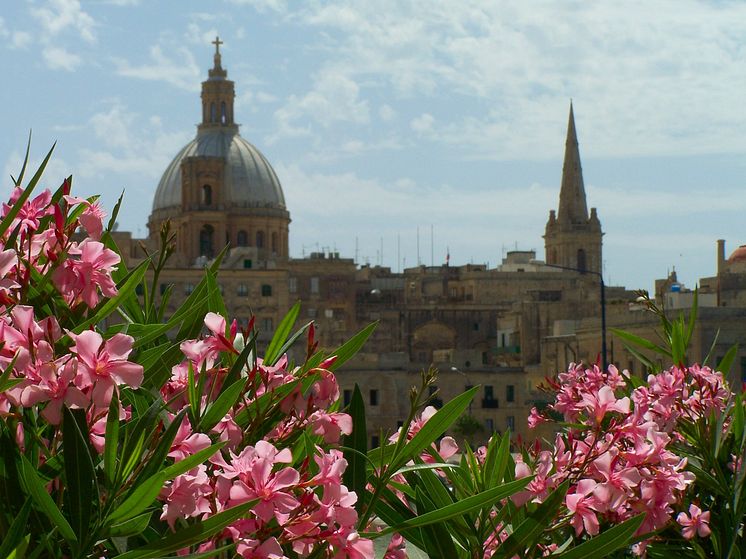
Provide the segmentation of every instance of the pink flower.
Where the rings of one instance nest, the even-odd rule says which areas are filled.
[[[587,496],[592,493],[596,485],[595,481],[587,479],[582,479],[577,485],[574,493],[568,493],[565,499],[566,505],[569,511],[573,514],[571,522],[575,529],[576,535],[579,536],[584,530],[590,535],[596,535],[599,531],[599,523],[594,508],[594,500]]]
[[[183,419],[180,425],[175,438],[171,446],[168,456],[178,461],[194,454],[210,446],[211,442],[209,436],[202,433],[193,433],[191,425],[188,419]]]
[[[163,490],[162,495],[166,500],[160,520],[166,520],[173,530],[176,519],[193,517],[212,512],[211,511],[209,498],[213,492],[209,477],[206,472],[206,466],[202,464],[186,473],[177,477]]]
[[[77,354],[78,364],[78,376],[75,384],[82,389],[92,388],[92,399],[95,405],[101,408],[108,407],[115,385],[127,385],[133,388],[137,388],[142,384],[144,370],[142,366],[128,361],[127,357],[131,351],[134,340],[131,336],[119,333],[104,342],[102,336],[96,332],[88,330],[78,334],[69,333],[75,344],[70,350]]]
[[[85,199],[67,195],[63,196],[69,205],[85,204],[85,209],[79,217],[79,222],[86,230],[89,236],[95,240],[99,240],[103,230],[103,219],[107,214],[100,206],[99,200],[92,203]]]
[[[79,244],[74,243],[68,252],[69,256],[78,258],[69,258],[65,260],[64,264],[55,271],[54,278],[56,284],[68,303],[72,306],[81,300],[89,307],[93,308],[98,304],[99,298],[98,290],[106,297],[114,297],[117,293],[116,286],[111,276],[111,272],[120,261],[120,257],[113,251],[107,248],[100,242],[87,239]]]
[[[329,413],[322,410],[318,410],[309,417],[309,421],[312,426],[314,435],[321,435],[326,443],[335,443],[339,442],[341,434],[349,435],[352,431],[352,418],[348,414],[340,413]]]
[[[612,411],[616,411],[627,415],[630,411],[630,399],[627,397],[617,399],[612,388],[608,386],[604,386],[599,389],[597,393],[589,393],[584,395],[582,401],[583,406],[591,412],[591,416],[597,423],[601,423],[606,413]]]
[[[677,522],[683,527],[682,534],[685,539],[692,539],[697,535],[702,538],[710,535],[711,531],[709,527],[710,511],[704,512],[694,504],[691,504],[689,508],[689,515],[682,511],[677,518]]]

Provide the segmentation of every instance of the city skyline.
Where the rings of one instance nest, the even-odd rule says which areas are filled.
[[[416,264],[418,231],[422,264],[477,262],[497,266],[506,249],[536,250],[543,260],[543,233],[549,209],[557,209],[569,101],[573,98],[589,207],[597,207],[603,228],[606,283],[648,288],[674,266],[688,285],[715,272],[715,239],[726,238],[728,254],[746,239],[743,223],[746,114],[738,107],[746,76],[746,8],[737,4],[665,3],[622,9],[612,4],[548,3],[535,10],[511,3],[376,4],[308,4],[298,10],[270,0],[221,2],[208,14],[195,2],[162,2],[155,6],[131,0],[79,4],[76,0],[20,2],[0,13],[3,67],[13,78],[2,94],[5,129],[0,162],[6,177],[17,172],[29,127],[33,129],[32,155],[37,162],[55,139],[60,143],[46,178],[57,181],[72,172],[81,195],[102,192],[109,210],[122,188],[127,190],[119,228],[142,236],[157,182],[178,148],[192,138],[199,118],[199,86],[211,64],[214,36],[221,36],[224,64],[237,88],[236,115],[242,134],[268,157],[281,180],[291,216],[290,245],[292,257],[327,247],[349,257],[397,268]]]

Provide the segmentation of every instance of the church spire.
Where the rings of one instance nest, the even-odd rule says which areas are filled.
[[[217,36],[211,44],[215,45],[214,62],[213,66],[208,72],[208,79],[202,82],[202,123],[198,126],[199,130],[219,128],[226,128],[237,132],[237,127],[234,121],[234,101],[235,97],[234,82],[227,79],[227,72],[222,66],[220,47],[223,43]]]
[[[572,102],[570,107],[565,150],[558,215],[558,222],[566,224],[585,224],[588,220],[588,213],[576,130]]]

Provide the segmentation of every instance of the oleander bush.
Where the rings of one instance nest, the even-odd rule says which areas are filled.
[[[160,249],[129,270],[110,235],[121,200],[108,221],[96,198],[84,199],[71,195],[72,178],[53,191],[39,186],[51,152],[27,182],[25,162],[0,218],[0,558],[106,558],[211,557],[396,558],[422,556],[473,559],[485,557],[598,557],[634,553],[737,557],[742,543],[744,416],[741,397],[731,393],[721,375],[705,367],[681,365],[640,380],[611,368],[573,366],[554,381],[557,397],[552,409],[564,421],[551,449],[512,449],[510,435],[493,436],[487,446],[474,450],[444,434],[471,426],[462,418],[479,387],[473,388],[436,410],[428,405],[435,372],[423,372],[421,386],[412,388],[410,415],[380,448],[368,449],[363,398],[356,388],[348,408],[341,408],[335,372],[363,345],[375,326],[366,327],[338,349],[319,348],[312,323],[296,326],[300,306],[294,305],[265,347],[260,347],[253,318],[244,329],[228,316],[216,279],[222,254],[206,267],[203,279],[174,314],[165,314],[170,289],[155,298],[159,277],[173,251],[173,235],[164,227]],[[531,422],[547,419],[534,412]]]

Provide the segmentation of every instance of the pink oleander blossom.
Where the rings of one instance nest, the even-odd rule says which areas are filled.
[[[95,307],[99,300],[99,290],[105,297],[114,297],[117,293],[116,286],[111,276],[112,271],[120,261],[119,255],[107,248],[100,242],[87,239],[78,244],[74,243],[68,251],[70,257],[55,271],[54,280],[60,291],[70,305],[74,305],[81,301],[91,308]]]
[[[84,390],[90,389],[93,402],[99,408],[107,408],[116,385],[126,385],[136,389],[142,384],[144,371],[142,366],[127,360],[132,348],[134,340],[131,336],[119,333],[105,341],[99,333],[90,330],[77,334],[69,333],[75,344],[70,350],[76,354],[78,362],[78,374],[75,385]]]
[[[709,527],[710,511],[704,512],[694,504],[689,505],[689,514],[682,512],[677,516],[677,522],[683,527],[682,534],[685,539],[693,539],[696,535],[703,538],[710,535],[711,531]]]

